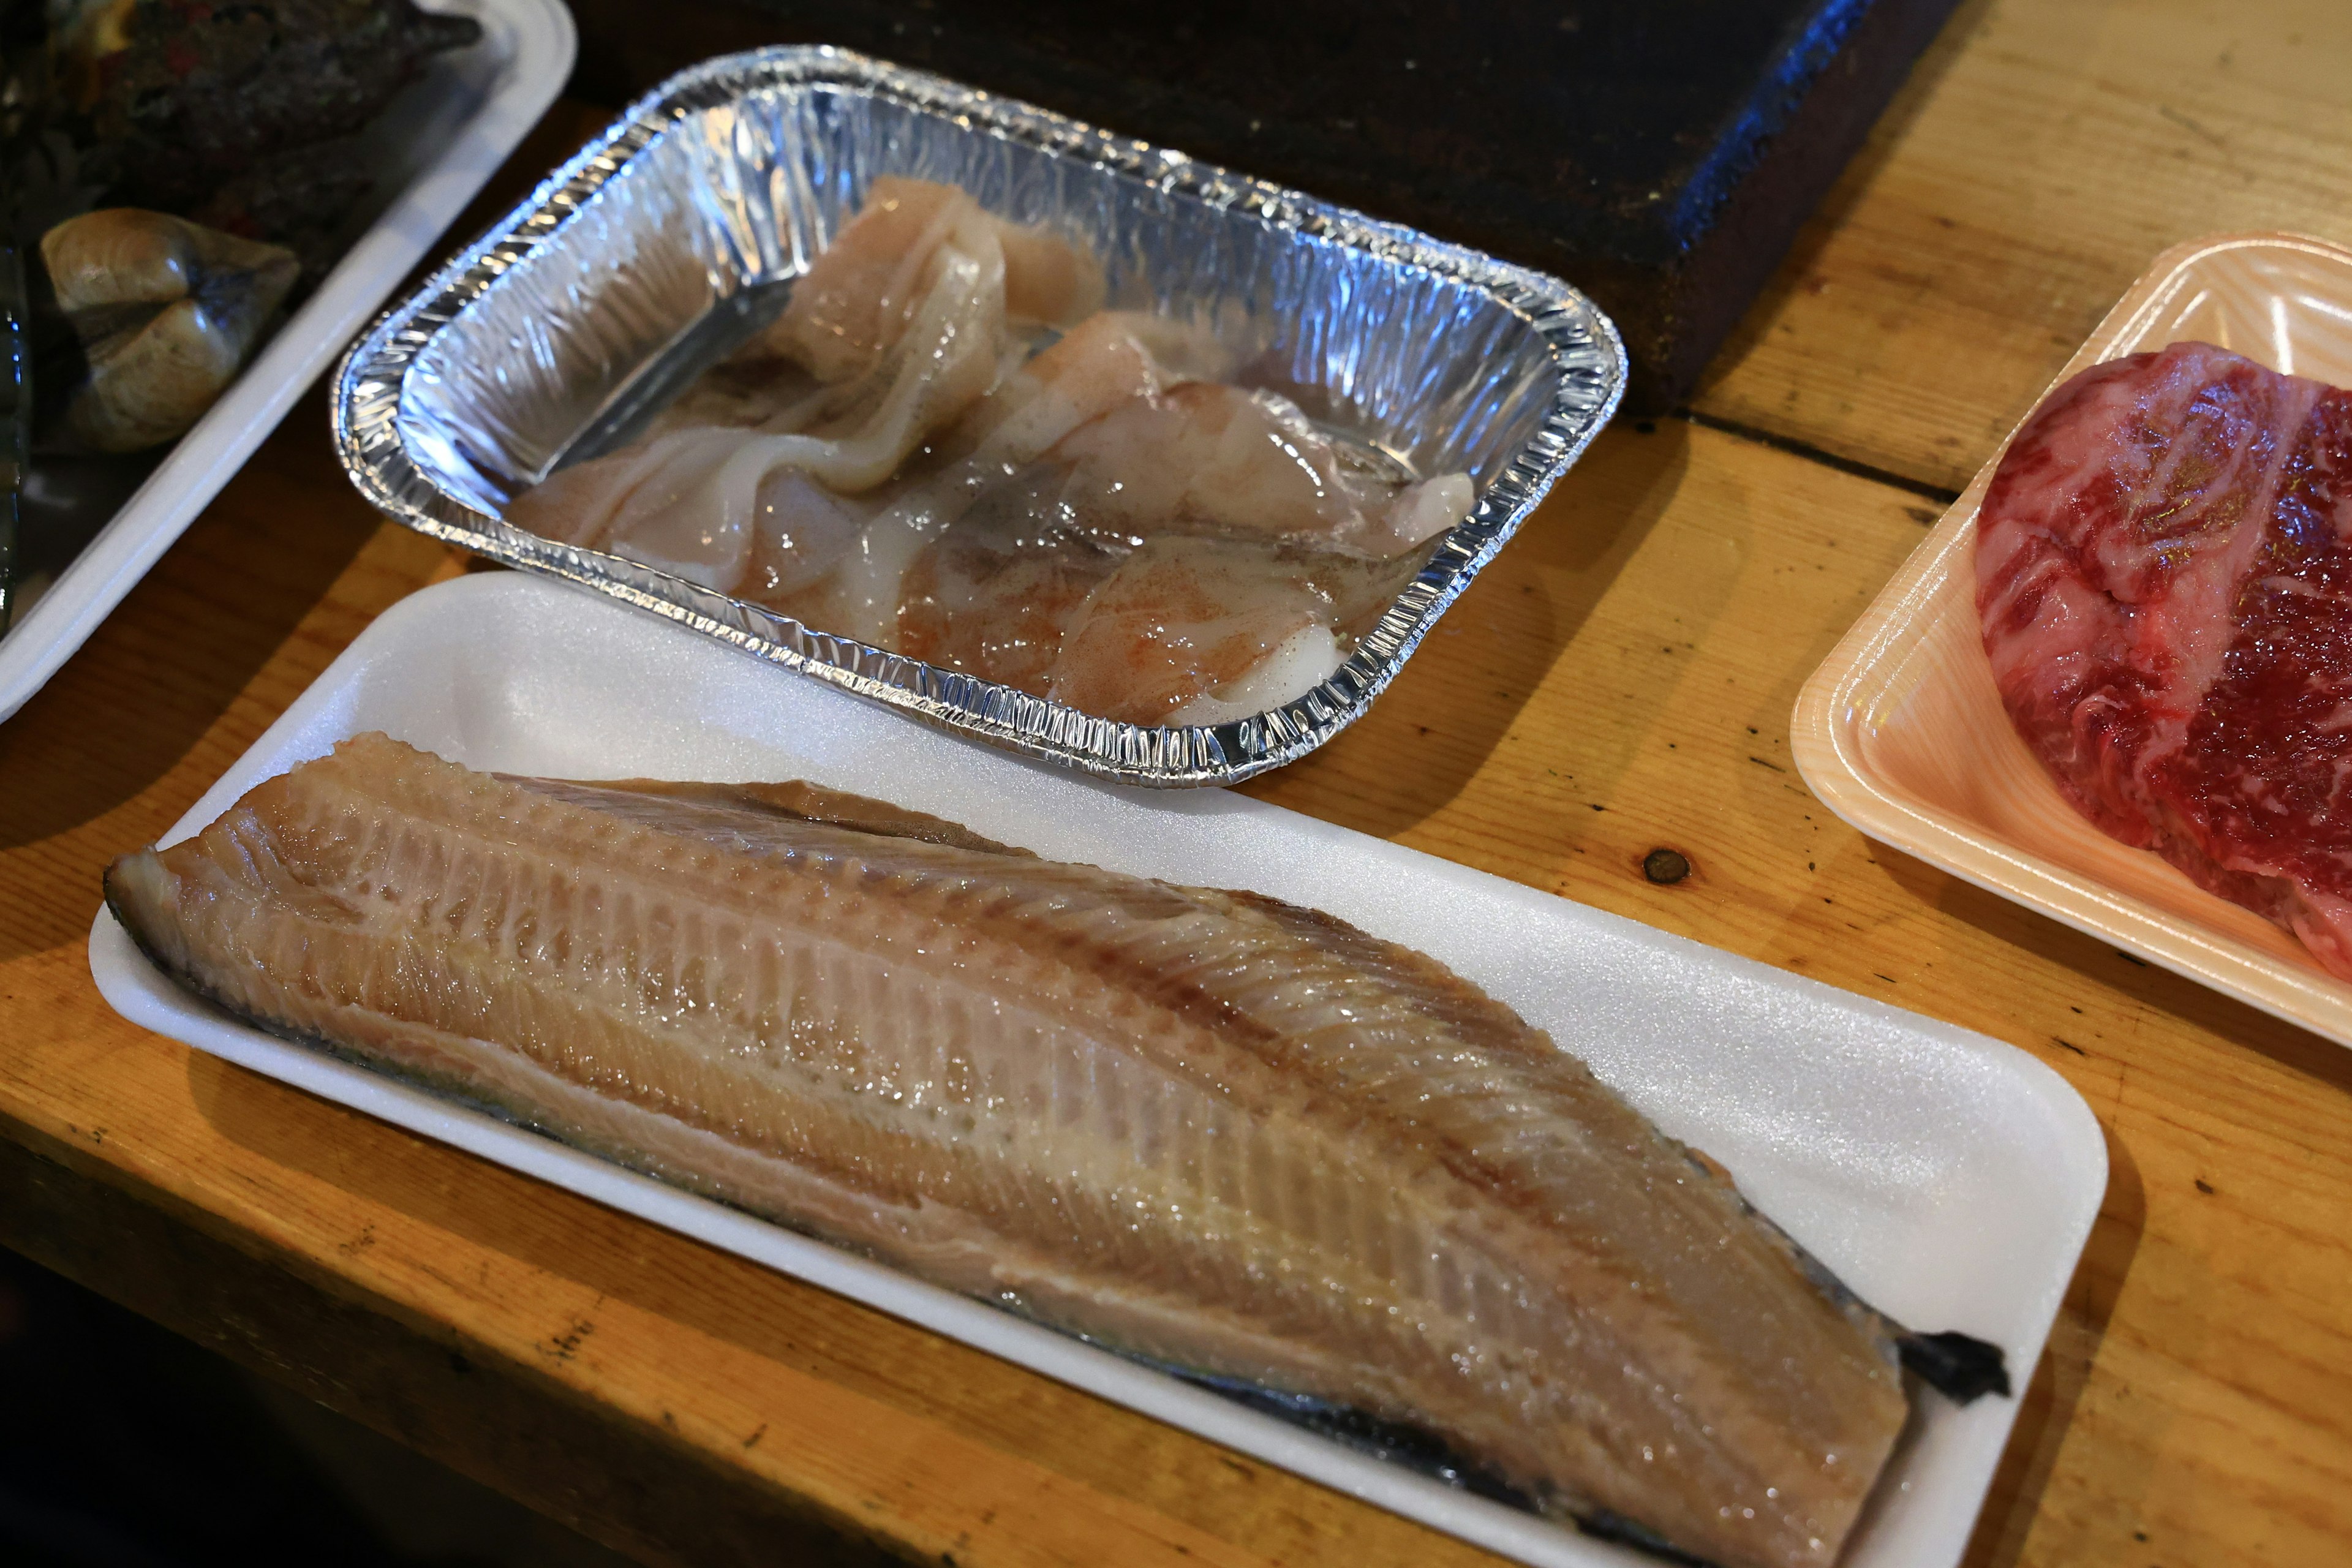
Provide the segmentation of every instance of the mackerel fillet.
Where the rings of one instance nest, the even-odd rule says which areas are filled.
[[[113,865],[108,900],[142,949],[172,975],[257,1024],[467,1097],[573,1142],[1140,1357],[1351,1407],[1433,1434],[1561,1514],[1630,1525],[1729,1568],[1832,1563],[1907,1416],[1893,1328],[1846,1293],[1693,1152],[1661,1134],[1546,1036],[1434,961],[1314,911],[1255,895],[1165,884],[1010,850],[947,823],[813,786],[578,783],[481,774],[373,734],[260,785],[197,837]]]

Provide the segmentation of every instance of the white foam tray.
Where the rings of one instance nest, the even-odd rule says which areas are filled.
[[[475,47],[439,57],[368,134],[369,145],[383,152],[377,187],[394,193],[383,211],[223,395],[177,443],[140,488],[0,641],[0,721],[17,710],[85,641],[277,426],[290,406],[402,281],[551,103],[569,75],[576,49],[575,26],[562,0],[424,0],[425,9],[478,19],[484,36]]]
[[[1224,791],[1160,792],[1114,787],[947,736],[595,595],[540,578],[496,574],[424,589],[378,619],[165,837],[168,844],[211,822],[249,787],[355,733],[376,728],[478,768],[570,776],[819,781],[946,816],[1043,854],[1189,882],[1252,889],[1323,909],[1441,958],[1549,1030],[1666,1130],[1719,1158],[1755,1201],[1872,1302],[1917,1329],[1965,1331],[2004,1346],[2021,1392],[2037,1359],[2105,1188],[2105,1142],[2090,1110],[2059,1076],[2016,1048],[1557,898]],[[91,970],[106,1000],[130,1019],[272,1077],[738,1253],[1534,1565],[1654,1563],[1391,1467],[1030,1323],[237,1023],[162,977],[103,910],[91,931]],[[2015,1401],[1988,1397],[1965,1409],[1928,1394],[1846,1562],[1855,1568],[1937,1568],[1958,1560],[2013,1421]]]

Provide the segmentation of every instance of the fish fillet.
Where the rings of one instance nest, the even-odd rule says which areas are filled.
[[[373,734],[259,785],[194,838],[118,860],[106,877],[110,907],[163,969],[249,1020],[492,1105],[566,1139],[1136,1355],[1347,1405],[1433,1434],[1562,1514],[1626,1521],[1727,1568],[1832,1563],[1907,1415],[1893,1330],[1749,1208],[1714,1168],[1653,1128],[1546,1036],[1434,961],[1317,912],[1253,894],[1181,887],[1033,857],[940,821],[814,786],[580,783],[481,774]]]

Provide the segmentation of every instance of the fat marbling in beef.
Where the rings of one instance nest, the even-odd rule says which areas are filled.
[[[2331,973],[2352,979],[2352,393],[2277,372],[2210,344],[2187,342],[2095,366],[2058,388],[2016,434],[1988,491],[1978,520],[1978,605],[1985,647],[2011,720],[2072,802],[2109,835],[2161,854],[2204,887],[2285,925]]]

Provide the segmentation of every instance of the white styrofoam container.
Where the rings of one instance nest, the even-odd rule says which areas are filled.
[[[19,709],[76,650],[268,437],[295,401],[355,335],[547,110],[569,75],[576,49],[575,26],[562,0],[424,0],[424,9],[474,17],[484,30],[478,45],[440,56],[369,132],[369,143],[386,152],[376,188],[392,198],[311,295],[276,331],[253,361],[49,588],[0,639],[0,721]]]
[[[1247,888],[1322,909],[1440,958],[1548,1030],[1668,1131],[1720,1159],[1755,1202],[1874,1305],[1918,1330],[1960,1330],[2002,1345],[2021,1392],[2036,1362],[2105,1188],[2105,1145],[2091,1112],[2058,1075],[2017,1048],[1521,886],[1224,791],[1166,792],[1109,785],[929,730],[816,682],[792,680],[694,632],[566,584],[503,573],[425,588],[380,617],[164,837],[168,844],[210,823],[247,789],[353,734],[376,728],[477,768],[568,776],[819,781],[948,817],[1045,855],[1197,884]],[[1034,1324],[240,1023],[167,981],[102,910],[91,931],[91,970],[105,998],[127,1018],[270,1076],[749,1258],[1532,1564],[1629,1564],[1654,1561],[1397,1468]],[[1846,1559],[1850,1568],[1948,1568],[1961,1553],[2018,1408],[1994,1396],[1962,1408],[1926,1393]]]

